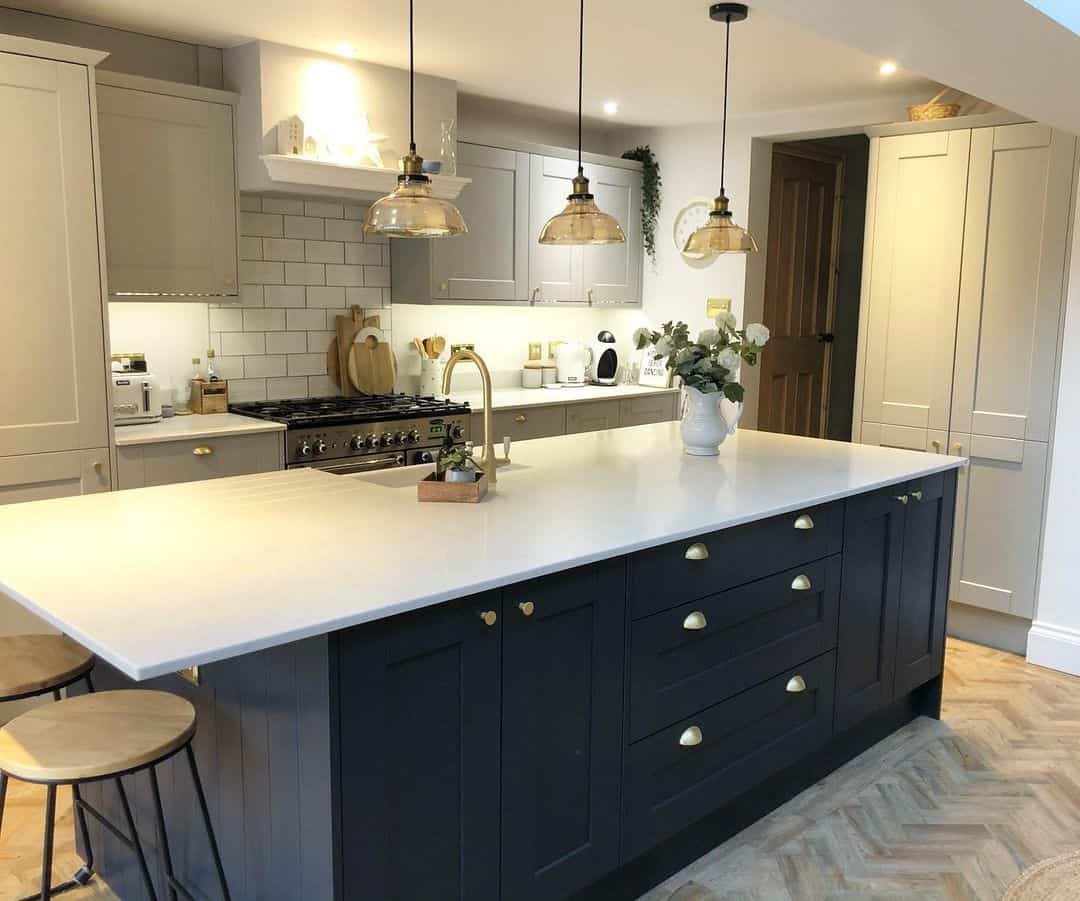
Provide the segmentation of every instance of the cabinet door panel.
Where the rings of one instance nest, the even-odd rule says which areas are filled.
[[[882,138],[879,145],[869,277],[864,302],[868,323],[864,366],[865,378],[862,417],[870,422],[923,429],[948,429],[955,323],[959,288],[970,131],[956,131]]]
[[[108,445],[107,388],[88,73],[84,66],[0,53],[0,115],[14,127],[0,170],[0,191],[12,212],[0,221],[0,266],[4,275],[3,322],[0,341],[0,456],[66,451]]]
[[[468,233],[451,241],[430,241],[433,271],[432,297],[438,299],[524,301],[528,299],[529,199],[529,154],[463,143],[458,146],[458,175],[472,179],[471,183],[455,202],[467,223]]]
[[[900,591],[895,677],[893,696],[899,698],[940,674],[943,668],[949,566],[956,492],[955,474],[951,472],[928,477],[911,484],[908,489],[909,500],[905,514],[902,573]]]
[[[625,561],[614,560],[516,585],[503,591],[504,646],[503,671],[502,897],[525,901],[564,897],[588,885],[618,864],[619,795],[624,653]],[[529,616],[518,605],[527,603],[535,605]]]
[[[1040,442],[954,434],[949,438],[952,452],[969,458],[969,465],[960,471],[956,512],[956,535],[954,544],[950,596],[950,600],[1031,619],[1034,609],[1043,503],[1045,492],[1048,446]]]
[[[619,427],[620,421],[620,410],[618,400],[571,404],[567,406],[566,415],[566,434],[574,434],[611,429]]]
[[[232,109],[229,105],[101,84],[98,89],[103,198],[110,295],[183,294],[237,295],[237,242],[238,241]]]
[[[671,421],[678,418],[676,403],[680,397],[676,394],[672,393],[628,399],[620,401],[619,423],[620,427],[624,427]]]
[[[1053,378],[1062,293],[1075,139],[1042,125],[1026,124],[973,130],[954,379],[952,428],[959,432],[1016,439],[1048,441]]]
[[[540,245],[537,239],[545,223],[565,207],[567,196],[573,192],[572,180],[577,171],[574,161],[532,155],[530,167],[529,242],[529,260],[530,300],[543,303],[585,303],[585,292],[583,282],[583,255],[581,247]]]
[[[346,631],[337,638],[340,692],[341,768],[341,851],[344,862],[342,891],[345,898],[414,901],[419,898],[498,899],[499,839],[500,668],[500,622],[488,627],[478,614],[498,608],[498,594],[491,593]]]
[[[844,524],[843,568],[838,635],[837,670],[836,729],[842,732],[888,704],[892,698],[904,530],[904,508],[896,496],[904,493],[901,485],[853,497],[847,501]]]
[[[640,211],[641,205],[641,174],[637,171],[590,164],[585,164],[584,169],[599,208],[616,219],[623,229],[626,239],[624,243],[583,247],[583,269],[585,296],[591,303],[628,305],[640,303],[642,258]]]

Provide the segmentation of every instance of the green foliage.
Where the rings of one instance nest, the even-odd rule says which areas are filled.
[[[472,457],[472,449],[464,446],[455,446],[454,448],[444,453],[441,458],[441,463],[444,469],[456,471],[466,471],[476,469],[475,462]]]
[[[642,163],[642,197],[641,220],[644,248],[655,265],[656,260],[656,243],[655,236],[661,200],[660,190],[662,183],[659,164],[648,144],[622,153],[622,159],[634,160]]]

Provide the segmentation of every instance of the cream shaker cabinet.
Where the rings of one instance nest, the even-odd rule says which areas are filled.
[[[140,78],[104,74],[97,90],[99,108],[103,199],[110,296],[120,299],[151,295],[155,300],[190,299],[190,295],[238,296],[238,199],[235,170],[234,137],[235,94]]]
[[[535,303],[556,304],[581,304],[585,303],[583,247],[573,246],[540,245],[538,237],[546,222],[565,207],[567,197],[573,190],[572,181],[576,173],[576,162],[566,159],[534,155],[531,159],[529,219],[529,260],[530,300]]]

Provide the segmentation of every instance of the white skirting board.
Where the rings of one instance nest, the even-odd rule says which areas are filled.
[[[1036,620],[1032,625],[1028,639],[1027,661],[1031,663],[1074,675],[1080,675],[1080,630],[1059,626]]]

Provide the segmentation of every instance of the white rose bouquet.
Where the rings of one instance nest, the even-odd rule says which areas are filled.
[[[651,345],[658,356],[667,358],[667,367],[682,378],[684,384],[706,394],[720,392],[730,401],[743,402],[744,389],[737,379],[740,364],[756,365],[759,355],[769,339],[769,329],[759,323],[751,323],[741,330],[737,329],[734,314],[724,313],[716,317],[715,328],[707,328],[699,334],[696,341],[690,341],[689,326],[683,322],[670,322],[663,324],[661,332],[640,328],[634,332],[635,345],[639,350]]]

